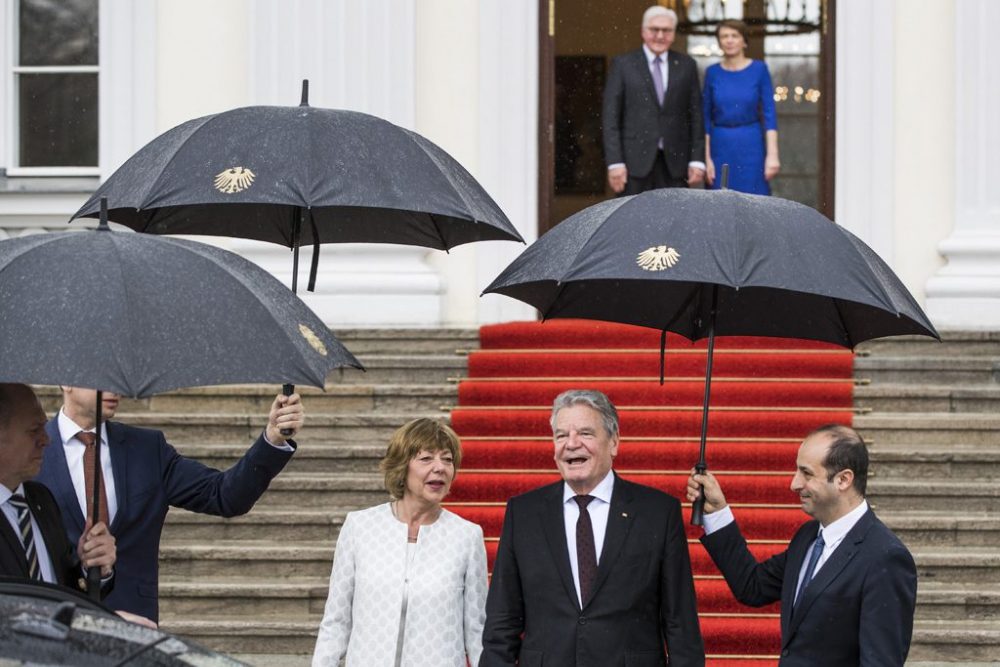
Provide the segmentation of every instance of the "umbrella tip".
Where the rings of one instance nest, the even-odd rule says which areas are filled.
[[[722,164],[721,179],[721,189],[728,189],[729,166],[728,163]]]
[[[302,82],[301,97],[300,106],[309,106],[308,100],[309,90],[309,80],[304,78]]]
[[[100,214],[98,230],[106,231],[110,230],[108,223],[108,214],[107,197],[103,196],[100,199]]]

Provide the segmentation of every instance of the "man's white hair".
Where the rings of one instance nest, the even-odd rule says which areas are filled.
[[[671,19],[673,26],[676,27],[678,20],[676,12],[660,5],[652,5],[644,12],[642,20],[642,28],[646,28],[652,19],[662,16],[665,16]]]

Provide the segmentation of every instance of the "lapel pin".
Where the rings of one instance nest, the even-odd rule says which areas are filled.
[[[624,512],[622,512],[621,516],[624,518],[628,518],[628,513]]]

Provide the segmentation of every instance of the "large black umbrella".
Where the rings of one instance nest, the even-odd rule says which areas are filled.
[[[188,121],[157,137],[125,162],[73,216],[98,218],[100,197],[108,197],[109,219],[146,233],[219,235],[273,242],[294,249],[293,291],[296,287],[299,244],[314,244],[309,290],[314,286],[320,243],[368,242],[406,244],[446,250],[461,244],[483,240],[523,240],[500,208],[464,167],[439,147],[418,134],[366,113],[308,107],[306,82],[298,107],[261,106],[245,107]]]
[[[303,302],[266,271],[242,257],[216,247],[186,240],[112,231],[104,223],[95,231],[53,233],[0,241],[0,298],[5,314],[0,320],[0,381],[98,388],[96,424],[101,424],[102,389],[134,397],[144,397],[180,387],[289,380],[322,388],[328,372],[340,366],[363,367]],[[90,590],[96,595],[99,588],[99,567],[89,571]],[[94,524],[98,522],[99,484],[94,485]],[[99,447],[94,470],[100,470]]]
[[[598,203],[566,219],[529,247],[483,292],[504,294],[536,306],[544,318],[580,318],[606,320],[650,327],[680,334],[693,341],[708,337],[708,350],[699,471],[705,470],[705,444],[715,335],[753,335],[813,339],[850,347],[874,337],[907,334],[939,335],[892,270],[862,241],[809,207],[783,199],[725,191],[662,189]],[[697,504],[691,521],[700,521],[701,504]]]

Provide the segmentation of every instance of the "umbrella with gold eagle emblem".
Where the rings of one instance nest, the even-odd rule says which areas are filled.
[[[920,307],[885,262],[858,238],[809,207],[782,199],[721,190],[660,189],[598,203],[568,218],[531,245],[483,291],[503,294],[534,305],[544,317],[596,319],[651,327],[661,331],[661,382],[663,373],[662,352],[667,330],[693,340],[709,339],[698,470],[703,472],[715,335],[747,335],[813,339],[850,347],[873,338],[909,333],[939,337]],[[692,513],[692,522],[700,521],[701,504]]]

